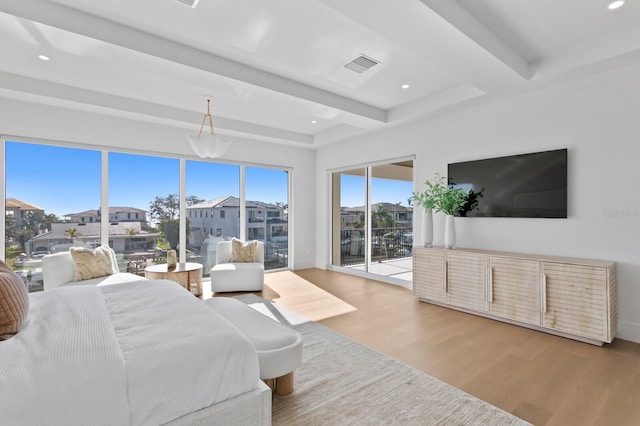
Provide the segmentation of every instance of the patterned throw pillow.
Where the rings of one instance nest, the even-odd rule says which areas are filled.
[[[75,272],[74,281],[80,281],[114,274],[118,272],[117,264],[114,265],[115,253],[107,246],[101,246],[94,249],[76,247],[71,247],[69,250],[72,256],[74,262]]]
[[[22,279],[9,268],[4,262],[0,261],[0,340],[5,340],[11,337],[20,331],[27,317],[29,309],[29,296],[25,284]]]
[[[232,240],[232,251],[231,262],[236,263],[251,263],[256,262],[257,241],[244,242],[238,239],[234,238]]]

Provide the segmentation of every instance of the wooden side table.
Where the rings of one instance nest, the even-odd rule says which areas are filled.
[[[202,283],[202,279],[203,265],[198,263],[178,263],[175,269],[169,271],[166,264],[153,265],[145,268],[145,278],[150,279],[166,279],[174,281],[178,283],[197,297],[203,294]]]

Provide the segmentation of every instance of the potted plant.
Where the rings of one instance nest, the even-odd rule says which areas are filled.
[[[426,189],[422,192],[413,192],[408,201],[410,205],[416,204],[423,208],[423,215],[422,228],[424,244],[425,247],[430,247],[433,241],[433,209],[437,207],[438,201],[442,193],[447,189],[444,177],[436,174],[434,178],[425,180]]]
[[[444,240],[445,248],[454,248],[456,242],[454,216],[459,210],[462,207],[467,203],[469,194],[461,188],[455,188],[452,186],[448,186],[442,191],[437,199],[435,209],[446,214],[445,229]]]

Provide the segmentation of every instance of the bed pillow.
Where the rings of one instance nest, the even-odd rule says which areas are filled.
[[[234,238],[232,240],[232,251],[231,262],[236,263],[251,263],[256,262],[257,241],[244,242],[241,240]]]
[[[25,284],[22,279],[9,268],[5,263],[0,260],[0,340],[5,340],[11,337],[20,331],[27,317],[29,309],[29,296]]]
[[[111,275],[118,272],[117,263],[114,264],[115,255],[112,249],[107,246],[101,246],[94,249],[76,247],[69,248],[74,264],[75,272],[74,281],[79,281]]]

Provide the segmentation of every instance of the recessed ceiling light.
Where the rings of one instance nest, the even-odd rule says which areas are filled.
[[[410,85],[408,84],[404,84],[400,87],[403,89],[407,89],[410,88]]]
[[[51,59],[48,56],[44,55],[40,54],[42,55],[38,55],[38,58],[44,61],[48,61]]]
[[[626,0],[616,0],[612,1],[608,1],[608,6],[607,6],[609,10],[613,10],[617,9],[621,7],[625,4]]]
[[[317,124],[317,121],[316,120],[312,120],[311,123],[313,124]]]

